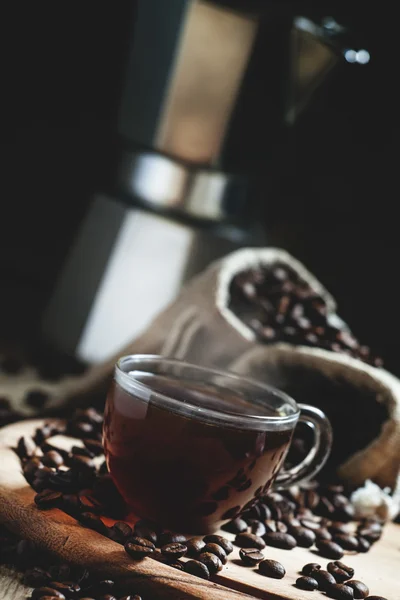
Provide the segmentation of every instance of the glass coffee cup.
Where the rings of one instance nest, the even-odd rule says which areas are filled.
[[[107,465],[118,490],[135,515],[155,521],[166,528],[190,534],[210,533],[251,506],[272,488],[284,488],[312,478],[321,468],[329,455],[332,441],[331,427],[326,417],[319,409],[303,404],[299,405],[284,392],[248,378],[154,355],[134,355],[121,358],[117,364],[105,407],[103,438]],[[314,446],[302,462],[289,470],[282,469],[295,427],[300,420],[308,424],[314,431]]]

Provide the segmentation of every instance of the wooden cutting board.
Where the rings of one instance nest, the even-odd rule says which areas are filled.
[[[264,551],[265,557],[280,561],[286,567],[286,577],[281,580],[266,578],[253,569],[242,566],[237,549],[231,554],[225,568],[209,582],[196,578],[149,558],[139,562],[133,562],[125,553],[121,546],[95,532],[82,527],[76,520],[57,509],[44,512],[37,509],[33,501],[35,493],[26,482],[21,471],[19,459],[11,449],[22,435],[32,435],[37,427],[44,424],[40,421],[25,421],[0,429],[0,521],[10,529],[48,549],[64,561],[85,565],[90,569],[101,571],[103,576],[131,582],[138,592],[153,599],[187,599],[244,600],[250,596],[265,599],[305,600],[326,598],[325,594],[299,590],[294,585],[302,566],[309,562],[319,562],[324,568],[329,561],[321,558],[311,550],[296,547],[292,552],[268,547]],[[391,600],[400,600],[400,526],[390,523],[385,527],[383,535],[368,554],[348,555],[343,560],[355,569],[355,578],[364,581],[369,587],[371,595],[379,595]],[[78,440],[57,436],[53,442],[65,448],[82,443]],[[223,532],[224,536],[233,540],[234,536]]]

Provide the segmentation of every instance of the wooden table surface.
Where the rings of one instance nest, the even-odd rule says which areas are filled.
[[[297,548],[291,552],[268,547],[268,558],[273,558],[286,566],[287,574],[282,581],[262,577],[256,570],[244,568],[240,562],[236,547],[223,571],[214,577],[214,585],[175,570],[149,559],[133,564],[117,544],[91,530],[84,530],[70,517],[55,509],[46,512],[38,511],[33,503],[34,492],[27,485],[21,474],[18,457],[9,449],[20,435],[26,435],[36,423],[25,421],[0,430],[0,520],[18,533],[45,544],[64,560],[80,561],[90,568],[100,566],[103,572],[109,571],[110,578],[120,580],[125,577],[135,585],[142,582],[146,591],[143,596],[161,599],[201,598],[207,600],[211,597],[221,600],[239,600],[252,597],[263,599],[308,600],[311,594],[293,586],[303,564],[318,561],[325,567],[327,560],[304,548]],[[356,554],[344,558],[356,571],[356,578],[364,581],[370,588],[370,593],[383,596],[389,600],[400,600],[399,570],[400,560],[400,526],[390,523],[385,526],[382,538],[367,554]],[[21,600],[27,597],[29,589],[19,583],[20,577],[13,570],[1,569],[0,574],[0,600]],[[58,435],[54,441],[71,445],[71,440]],[[312,596],[314,600],[326,598],[321,592],[313,592]],[[231,534],[223,533],[227,537],[233,539]]]

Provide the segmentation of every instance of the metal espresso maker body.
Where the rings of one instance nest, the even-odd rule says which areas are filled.
[[[113,188],[94,197],[70,251],[44,316],[43,327],[45,336],[58,347],[90,363],[104,360],[141,332],[164,306],[173,299],[185,281],[215,259],[242,245],[263,245],[268,243],[260,216],[263,203],[272,202],[263,191],[269,168],[301,110],[306,106],[316,89],[337,64],[348,62],[367,62],[367,51],[351,47],[347,29],[329,15],[303,13],[301,3],[272,2],[215,2],[203,0],[135,0],[123,90],[120,101],[118,129],[119,149]]]

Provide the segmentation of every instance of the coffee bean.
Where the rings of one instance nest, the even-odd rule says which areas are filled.
[[[311,530],[303,527],[290,527],[290,533],[296,540],[298,546],[307,548],[311,547],[314,543],[316,539],[315,533]]]
[[[226,564],[227,560],[226,552],[224,550],[219,544],[208,542],[204,547],[202,551],[203,552],[207,552],[215,554],[220,560],[221,560],[222,564]]]
[[[114,539],[120,543],[125,543],[133,534],[132,529],[129,524],[122,521],[117,521],[112,527],[111,529],[113,533],[112,539]]]
[[[313,577],[307,576],[301,576],[303,577],[299,577],[296,581],[296,587],[303,590],[312,591],[317,589],[318,587],[318,583]]]
[[[302,526],[308,529],[317,530],[321,528],[320,520],[316,521],[309,518],[304,518],[299,520]]]
[[[219,535],[215,535],[214,534],[210,535],[206,535],[204,538],[204,542],[209,543],[215,543],[222,547],[226,554],[227,555],[228,555],[233,552],[233,546],[231,542],[225,538]]]
[[[229,522],[222,526],[222,529],[225,531],[236,534],[241,533],[247,531],[248,527],[246,521],[239,517],[238,517],[233,520]]]
[[[320,569],[318,570],[312,571],[311,576],[318,581],[319,590],[326,591],[334,584],[336,584],[336,581],[332,574],[325,570]]]
[[[179,543],[173,543],[165,545],[160,549],[163,555],[170,559],[179,559],[187,553],[187,546],[183,544]]]
[[[354,569],[345,565],[345,564],[339,561],[334,561],[336,562],[331,562],[327,564],[327,569],[335,578],[338,583],[342,583],[354,576]]]
[[[79,522],[83,525],[92,529],[103,535],[108,536],[109,530],[107,526],[103,522],[100,518],[89,512],[83,512],[79,517]]]
[[[55,450],[51,450],[53,451],[46,452],[42,458],[41,460],[44,465],[48,467],[54,467],[56,468],[60,466],[64,463],[64,460],[60,453]]]
[[[103,452],[103,446],[101,442],[96,440],[88,439],[83,439],[83,442],[86,448],[96,456],[100,456]]]
[[[19,439],[17,446],[17,452],[18,456],[22,459],[30,457],[33,455],[36,449],[36,445],[32,438],[28,436],[24,436]]]
[[[294,548],[297,544],[296,539],[291,535],[286,533],[278,532],[269,532],[264,535],[263,539],[267,545],[272,546],[278,548],[285,549],[289,550]]]
[[[304,565],[301,572],[302,572],[303,575],[310,576],[313,571],[316,571],[321,569],[321,565],[320,565],[317,563],[309,563],[305,565]]]
[[[345,584],[336,583],[326,590],[328,596],[336,600],[352,600],[354,597],[352,588],[349,587]]]
[[[282,564],[277,561],[271,559],[267,559],[259,563],[258,569],[261,574],[271,578],[281,579],[286,575],[286,571]]]
[[[335,559],[339,559],[343,557],[344,553],[342,547],[334,542],[330,541],[322,540],[318,540],[316,545],[321,555],[327,558]]]
[[[56,581],[51,581],[48,585],[48,587],[54,589],[63,594],[66,598],[75,597],[79,593],[81,589],[79,585],[72,582],[65,583]]]
[[[373,529],[366,527],[368,528],[361,528],[357,530],[358,535],[362,537],[368,541],[368,542],[373,543],[380,539],[382,531],[377,531]]]
[[[359,537],[358,540],[358,552],[361,553],[365,553],[369,551],[371,546],[371,545],[365,538]]]
[[[186,536],[172,532],[168,531],[164,531],[166,532],[161,533],[159,537],[159,545],[162,546],[173,543],[181,543],[186,544]],[[135,528],[135,534],[136,532],[136,526]],[[154,542],[152,543],[156,543],[158,542]],[[142,536],[145,537],[147,536]]]
[[[210,579],[210,572],[205,564],[197,560],[190,560],[185,564],[184,569],[185,572],[204,579]]]
[[[144,538],[149,540],[156,545],[158,541],[158,535],[157,526],[154,524],[145,520],[139,520],[134,526],[134,532],[136,536]],[[185,537],[181,535],[179,539],[174,539],[174,534],[171,532],[165,532],[160,539],[160,545],[165,545],[171,543],[180,543],[185,541]]]
[[[363,599],[367,597],[369,593],[369,589],[363,582],[356,580],[352,580],[350,581],[346,581],[346,585],[353,589],[354,597],[356,600]]]
[[[315,535],[317,540],[323,540],[328,541],[332,540],[332,534],[326,528],[322,527],[314,531]]]
[[[28,482],[32,482],[32,481],[36,475],[36,474],[40,468],[44,467],[39,458],[35,457],[33,457],[25,462],[23,466],[23,473]]]
[[[358,549],[358,540],[355,536],[343,534],[338,534],[334,536],[333,537],[333,542],[337,543],[338,544],[344,549],[350,551],[357,551]]]
[[[262,537],[266,532],[267,531],[265,526],[262,522],[255,519],[251,519],[247,522],[250,528],[250,532],[258,536]]]
[[[174,561],[176,562],[170,563],[169,567],[170,566],[178,570],[184,571],[184,563],[178,561]]]
[[[216,573],[222,569],[223,565],[221,561],[215,554],[208,552],[204,552],[199,555],[197,560],[205,564],[209,571],[210,575],[212,575]]]
[[[95,457],[95,454],[85,447],[75,446],[74,445],[71,449],[71,453],[76,455],[85,456],[92,459]]]
[[[48,509],[53,508],[60,505],[62,498],[62,494],[59,492],[46,489],[36,495],[34,499],[36,505],[41,509]]]
[[[250,533],[241,533],[236,536],[235,541],[236,545],[242,548],[255,548],[261,550],[266,546],[264,539],[254,534]]]
[[[85,456],[75,455],[71,454],[68,461],[71,467],[83,473],[90,473],[94,471],[96,467],[93,459],[89,458]]]
[[[246,566],[255,566],[259,563],[264,559],[264,555],[258,550],[254,548],[243,548],[239,550],[239,555],[241,559]]]
[[[330,533],[334,535],[339,534],[351,534],[351,530],[349,524],[338,521],[335,521],[330,524],[328,528]]]
[[[31,596],[32,600],[35,600],[40,599],[47,596],[54,598],[58,598],[60,600],[65,600],[65,596],[60,592],[52,588],[45,586],[47,587],[42,587],[34,589]]]
[[[131,542],[127,542],[124,547],[128,555],[135,560],[139,560],[144,558],[150,555],[154,552],[154,548],[148,547],[141,545],[135,544]]]
[[[202,552],[206,544],[205,543],[202,538],[198,537],[193,537],[195,538],[190,538],[185,544],[187,548],[187,552],[188,556],[196,557],[200,552]]]

